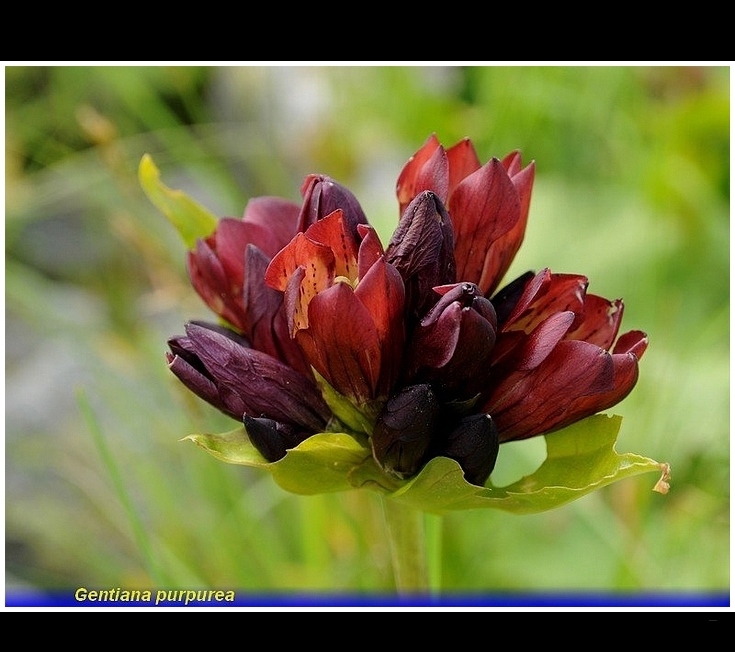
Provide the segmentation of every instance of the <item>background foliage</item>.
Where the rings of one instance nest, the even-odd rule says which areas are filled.
[[[645,329],[651,338],[635,391],[613,411],[624,416],[618,448],[672,464],[672,490],[665,498],[650,491],[657,477],[641,476],[615,484],[556,511],[525,517],[487,510],[454,513],[429,524],[441,533],[433,575],[445,591],[721,591],[729,588],[729,69],[725,67],[10,67],[6,67],[6,588],[62,589],[78,587],[232,587],[244,591],[381,591],[393,588],[380,506],[374,494],[357,492],[303,498],[283,492],[263,471],[224,465],[180,438],[194,432],[228,430],[234,424],[186,392],[165,367],[166,339],[181,332],[186,319],[211,317],[187,282],[182,242],[138,187],[136,169],[143,153],[151,152],[168,186],[182,188],[217,215],[240,216],[248,198],[268,193],[298,200],[301,182],[308,172],[327,173],[352,189],[386,242],[398,218],[394,187],[401,165],[434,131],[446,146],[469,135],[483,161],[518,148],[538,165],[527,236],[509,276],[540,267],[588,275],[591,292],[626,299],[625,329]],[[510,480],[534,469],[545,456],[541,439],[503,446],[493,480]]]

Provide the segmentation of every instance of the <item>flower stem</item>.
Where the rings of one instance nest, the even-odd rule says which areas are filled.
[[[423,593],[429,591],[429,582],[425,540],[424,514],[420,511],[383,496],[382,500],[389,541],[396,588],[400,594]]]

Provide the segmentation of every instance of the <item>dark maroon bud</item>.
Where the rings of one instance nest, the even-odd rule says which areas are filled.
[[[490,301],[479,294],[478,287],[472,283],[459,283],[435,288],[440,298],[414,330],[407,356],[407,368],[409,376],[414,382],[430,382],[442,401],[464,401],[472,398],[482,391],[490,371],[490,358],[496,338],[497,321],[494,309]]]
[[[456,266],[454,255],[454,239],[451,219],[440,199],[432,191],[424,191],[417,195],[406,208],[386,250],[386,260],[395,266],[403,278],[406,290],[406,310],[409,317],[415,319],[421,317],[437,300],[433,287],[455,283]]]
[[[314,174],[306,177],[301,190],[303,198],[303,202],[298,222],[297,232],[305,232],[309,226],[322,219],[336,210],[341,209],[350,232],[353,236],[357,237],[357,224],[367,224],[367,219],[357,199],[349,189],[327,176]]]
[[[285,424],[266,418],[254,418],[245,414],[242,419],[249,438],[252,443],[265,459],[271,462],[277,461],[285,456],[288,449],[293,448],[309,436],[309,433],[305,433]]]
[[[476,414],[464,418],[457,427],[451,433],[444,449],[440,454],[455,460],[459,463],[468,482],[482,487],[494,468],[499,450],[498,433],[490,414]]]
[[[171,352],[167,354],[170,369],[190,389],[226,414],[239,421],[243,414],[267,416],[276,420],[313,433],[321,431],[329,418],[329,411],[315,383],[270,355],[248,347],[245,339],[221,327],[191,322],[186,325],[186,335],[168,340]]]
[[[438,401],[428,384],[408,386],[387,401],[383,411],[378,419],[373,432],[372,439],[373,456],[382,468],[402,478],[410,476],[417,472],[424,460],[436,430],[438,415]]]

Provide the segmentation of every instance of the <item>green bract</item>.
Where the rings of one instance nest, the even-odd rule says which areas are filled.
[[[265,469],[284,490],[299,494],[313,494],[364,488],[381,492],[390,498],[417,509],[436,514],[457,510],[495,508],[518,514],[536,513],[556,508],[621,479],[648,472],[660,472],[662,477],[653,489],[664,494],[668,488],[668,465],[631,453],[619,454],[614,447],[622,421],[620,416],[595,415],[545,437],[548,456],[536,471],[505,487],[493,487],[492,476],[486,487],[480,487],[467,482],[457,461],[442,457],[433,458],[413,479],[400,481],[383,473],[374,461],[369,448],[350,435],[343,433],[320,433],[307,439],[277,462],[269,463],[253,448],[243,427],[221,434],[196,434],[186,437],[222,461]]]

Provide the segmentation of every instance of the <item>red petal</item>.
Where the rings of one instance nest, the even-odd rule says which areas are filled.
[[[354,293],[360,300],[371,316],[381,342],[394,341],[402,348],[403,335],[402,330],[405,293],[402,278],[396,269],[381,257],[368,271],[358,284]]]
[[[362,239],[358,253],[358,279],[364,278],[367,272],[378,260],[384,256],[384,249],[376,232],[373,228],[366,225],[360,224],[358,227],[358,233]]]
[[[520,372],[504,378],[495,389],[482,410],[491,414],[497,425],[501,442],[534,436],[558,429],[610,406],[609,400],[613,395],[617,373],[612,356],[599,347],[578,341],[564,340],[558,344],[540,366],[529,372]]]
[[[203,240],[198,240],[195,250],[188,252],[187,265],[192,285],[209,308],[215,313],[237,328],[242,329],[247,327],[247,322],[242,301],[242,285],[235,282],[228,278],[221,261],[214,250]]]
[[[616,338],[623,315],[623,301],[617,300],[612,302],[596,295],[587,294],[585,298],[583,312],[578,315],[574,324],[567,335],[568,339],[583,340],[609,350]]]
[[[481,167],[481,163],[471,142],[467,137],[453,146],[446,150],[449,168],[449,195],[450,197],[454,189],[463,179],[471,174]]]
[[[310,369],[300,349],[291,338],[286,319],[284,307],[284,294],[269,287],[263,281],[265,271],[268,265],[268,258],[256,247],[249,245],[246,251],[246,279],[243,291],[243,297],[247,318],[247,330],[242,331],[253,347],[278,359],[306,375],[311,376]]]
[[[574,313],[569,311],[555,313],[542,322],[528,335],[513,331],[500,334],[492,356],[498,374],[531,370],[540,365],[563,338],[574,320]]]
[[[496,263],[486,258],[494,241],[513,229],[520,217],[520,201],[516,190],[501,162],[495,158],[491,161],[467,177],[454,189],[448,207],[454,229],[455,239],[455,256],[457,267],[457,279],[478,284],[484,295],[488,289],[480,283],[482,275],[490,279],[495,276]]]
[[[540,272],[528,283],[510,315],[503,324],[503,330],[522,330],[528,333],[542,321],[552,314],[570,310],[577,314],[583,312],[584,300],[588,281],[586,277],[580,275],[564,274],[553,274],[546,268]]]
[[[354,294],[362,303],[371,317],[376,331],[381,352],[379,380],[376,390],[377,395],[387,395],[400,374],[403,351],[405,342],[404,317],[405,292],[402,278],[396,269],[382,258],[376,262],[359,282]]]
[[[614,347],[613,354],[632,353],[640,360],[648,345],[648,338],[645,332],[634,330],[621,335]]]
[[[234,286],[242,286],[244,278],[244,271],[245,249],[251,243],[260,247],[258,243],[268,239],[267,230],[259,225],[246,223],[241,220],[230,218],[224,218],[219,221],[217,229],[213,237],[208,240],[222,264],[225,274]]]
[[[304,267],[309,278],[308,292],[312,295],[328,286],[334,276],[335,263],[333,254],[329,247],[319,244],[308,238],[303,233],[299,233],[271,261],[266,271],[265,278],[266,284],[275,289],[284,291],[289,281],[296,268]]]
[[[327,216],[311,225],[303,234],[311,241],[327,247],[332,251],[334,262],[334,276],[343,276],[351,281],[357,279],[357,262],[359,245],[349,229],[342,210],[338,209]]]
[[[250,241],[264,251],[268,257],[272,257],[292,239],[296,232],[296,227],[300,210],[299,205],[279,197],[261,196],[252,199],[247,203],[242,221],[249,224],[258,225],[266,235]]]
[[[397,194],[400,208],[399,215],[403,215],[404,210],[417,194],[425,190],[430,190],[439,196],[442,202],[446,202],[449,188],[449,173],[446,152],[439,142],[435,135],[431,135],[424,144],[408,161],[399,175],[397,183]]]
[[[314,297],[308,307],[309,315],[309,329],[296,331],[296,338],[313,367],[340,393],[363,402],[376,397],[381,365],[381,354],[377,332],[370,314],[346,283],[337,283]]]

